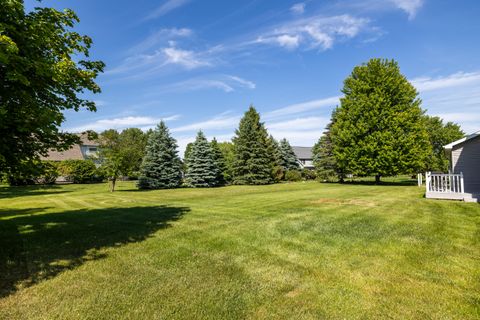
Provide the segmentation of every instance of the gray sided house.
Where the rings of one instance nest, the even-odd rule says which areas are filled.
[[[304,169],[314,169],[313,160],[312,148],[310,147],[306,147],[292,146],[293,150],[299,162],[301,168]]]
[[[444,147],[450,159],[450,171],[455,174],[463,173],[464,179],[464,191],[467,193],[476,194],[480,194],[480,131],[479,131],[449,144]]]
[[[445,174],[431,173],[427,173],[426,182],[427,191],[426,198],[449,199],[453,199],[462,200],[470,202],[480,201],[480,131],[444,146],[444,148],[450,160],[450,172]]]

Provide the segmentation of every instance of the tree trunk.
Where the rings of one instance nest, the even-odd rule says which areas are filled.
[[[377,174],[376,176],[375,174],[375,182],[376,184],[380,184],[381,180],[380,181],[381,176]]]
[[[115,191],[115,188],[116,178],[112,178],[114,179],[111,179],[110,187],[110,191],[113,192]]]

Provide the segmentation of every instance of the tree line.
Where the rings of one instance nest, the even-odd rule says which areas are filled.
[[[214,138],[209,142],[202,131],[198,132],[195,141],[187,145],[183,161],[179,158],[177,142],[170,134],[167,126],[163,121],[153,130],[146,133],[147,139],[141,164],[131,154],[131,143],[123,144],[121,135],[112,130],[100,134],[100,155],[106,175],[111,182],[112,192],[118,178],[132,170],[132,166],[135,162],[138,166],[138,179],[137,186],[141,189],[159,189],[176,188],[181,186],[194,187],[214,187],[229,184],[235,184],[258,185],[278,182],[286,178],[292,180],[296,177],[301,177],[299,162],[288,140],[283,139],[279,142],[269,135],[265,126],[260,119],[260,115],[252,105],[240,121],[239,126],[232,141],[220,143]],[[141,145],[137,143],[135,148]]]

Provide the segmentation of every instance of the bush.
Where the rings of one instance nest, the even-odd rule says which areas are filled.
[[[35,178],[35,182],[39,184],[54,184],[59,176],[58,167],[57,169],[58,163],[52,161],[42,161],[41,166],[41,172],[39,176]]]
[[[272,171],[272,174],[275,182],[281,182],[279,181],[283,180],[285,174],[284,170],[282,166],[275,166]]]
[[[55,162],[51,161],[41,161],[35,160],[33,161],[28,161],[22,162],[20,166],[17,166],[17,171],[5,174],[4,180],[10,185],[15,186],[25,185],[40,184],[54,184],[58,176],[57,168]]]
[[[103,175],[100,170],[97,170],[96,166],[92,160],[66,160],[58,163],[58,171],[60,175],[64,177],[66,181],[77,183],[81,183],[98,182],[103,180]]]
[[[296,170],[287,170],[285,174],[285,180],[288,181],[294,182],[295,181],[301,181],[302,179],[302,175],[300,171]]]
[[[307,169],[303,169],[302,172],[302,176],[304,180],[315,180],[317,176],[314,170]]]

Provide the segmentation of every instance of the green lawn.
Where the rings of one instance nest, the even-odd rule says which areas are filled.
[[[480,204],[423,199],[423,189],[415,186],[396,185],[322,184],[311,182],[252,187],[238,186],[213,189],[185,189],[141,192],[135,190],[133,183],[120,183],[118,192],[109,193],[106,184],[18,188],[0,187],[0,319],[347,319],[480,319]]]

